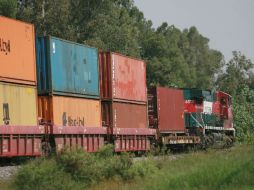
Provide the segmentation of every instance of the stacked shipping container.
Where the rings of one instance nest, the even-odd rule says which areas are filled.
[[[1,64],[0,75],[0,100],[1,106],[0,117],[3,117],[0,122],[1,124],[18,125],[37,125],[37,106],[36,70],[35,57],[34,34],[34,29],[33,25],[14,20],[0,16],[0,60]]]
[[[40,144],[41,134],[45,131],[37,126],[37,91],[36,74],[34,34],[34,25],[18,21],[0,16],[0,81],[0,143],[1,149],[0,156],[36,156],[41,154]]]
[[[111,120],[103,120],[104,124],[112,127],[121,128],[138,128],[139,124],[134,122],[130,123],[135,120],[142,124],[143,128],[147,128],[147,111],[145,107],[147,101],[146,90],[146,69],[144,61],[139,60],[131,58],[115,53],[108,52],[104,52],[99,54],[100,64],[100,91],[103,105],[102,110],[102,118],[111,118]],[[115,121],[125,120],[129,122],[126,123],[119,123]]]
[[[149,149],[149,143],[144,135],[150,134],[147,123],[147,105],[146,82],[146,67],[144,61],[124,56],[116,53],[108,52],[102,52],[99,54],[100,74],[100,90],[102,101],[102,119],[103,125],[109,127],[111,134],[115,135],[116,151],[141,150]],[[144,136],[139,136],[141,140],[137,140],[136,131],[140,130],[142,130]],[[124,133],[128,130],[128,135]],[[140,141],[144,141],[144,143],[140,143]]]
[[[38,37],[36,43],[38,84],[39,102],[39,115],[44,121],[49,122],[53,125],[95,127],[100,127],[101,118],[99,112],[100,108],[99,93],[99,87],[98,60],[97,49],[88,47],[84,45],[78,44],[53,37]],[[93,118],[88,112],[94,114]]]
[[[36,39],[37,70],[39,98],[39,116],[42,122],[48,123],[53,126],[52,132],[60,132],[57,128],[61,127],[70,128],[71,126],[72,135],[77,136],[80,131],[79,127],[88,128],[101,128],[101,134],[106,133],[101,124],[101,105],[99,95],[98,49],[90,47],[72,42],[49,36],[45,36]],[[62,147],[67,144],[60,144],[70,140],[73,137],[60,136],[58,139],[58,147]],[[99,141],[94,142],[94,149],[86,149],[89,151],[95,151],[102,145],[97,143],[103,141],[103,137],[102,136]],[[78,141],[72,145],[68,143],[69,146],[74,146]],[[63,138],[68,138],[64,142]],[[85,135],[84,130],[82,135]]]

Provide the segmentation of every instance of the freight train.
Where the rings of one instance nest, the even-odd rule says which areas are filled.
[[[221,91],[215,91],[192,89],[182,89],[158,87],[149,87],[147,91],[146,80],[146,66],[144,61],[112,52],[100,52],[95,48],[50,36],[35,37],[34,25],[0,16],[0,129],[0,157],[35,156],[40,156],[52,151],[60,151],[65,147],[75,148],[79,147],[88,152],[95,152],[106,144],[113,143],[116,152],[128,151],[139,152],[149,151],[154,146],[172,148],[179,146],[201,146],[206,147],[212,145],[218,141],[222,141],[229,145],[234,141],[235,132],[233,125],[231,96]]]

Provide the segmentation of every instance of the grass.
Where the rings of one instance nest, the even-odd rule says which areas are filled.
[[[156,166],[160,169],[156,173],[148,175],[146,177],[133,180],[129,182],[123,182],[115,180],[107,181],[92,187],[91,190],[106,189],[122,189],[126,190],[131,189],[167,190],[171,189],[198,190],[239,190],[250,190],[254,189],[254,145],[236,145],[238,146],[225,150],[210,150],[206,152],[200,152],[187,154],[175,160],[170,159],[166,157],[160,159],[155,162]]]
[[[11,190],[11,182],[9,181],[0,181],[0,189],[3,190]]]
[[[70,189],[75,190],[84,189],[97,190],[102,189],[109,190],[120,189],[127,190],[131,189],[168,190],[172,189],[217,190],[243,190],[254,189],[254,145],[238,145],[230,149],[222,150],[209,150],[205,152],[195,152],[187,154],[178,155],[177,158],[172,160],[172,156],[150,157],[143,160],[133,162],[132,156],[127,154],[119,155],[112,154],[112,147],[108,146],[98,153],[94,154],[90,154],[79,151],[64,151],[61,155],[55,156],[49,159],[42,158],[30,162],[20,169],[16,176],[10,181],[6,183],[0,183],[0,189],[53,190],[57,189],[61,190]]]

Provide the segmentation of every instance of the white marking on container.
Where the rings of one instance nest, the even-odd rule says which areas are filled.
[[[54,55],[56,51],[55,46],[55,42],[52,42],[52,47],[53,53]]]

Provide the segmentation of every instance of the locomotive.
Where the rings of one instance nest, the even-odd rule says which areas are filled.
[[[191,146],[199,145],[204,148],[218,144],[217,142],[222,143],[223,146],[231,146],[234,141],[235,131],[233,127],[232,108],[231,97],[230,95],[220,91],[216,91],[193,89],[181,89],[157,87],[150,87],[148,93],[148,105],[149,127],[157,129],[157,136],[158,134],[157,142],[168,147],[179,145],[193,145]]]
[[[65,147],[75,148],[79,147],[88,152],[95,152],[106,144],[110,143],[114,145],[116,152],[130,151],[135,152],[145,152],[150,150],[152,145],[160,147],[164,146],[170,149],[185,146],[196,146],[207,147],[223,141],[228,147],[233,144],[235,133],[233,125],[232,104],[230,95],[220,91],[203,90],[186,88],[182,89],[161,87],[157,86],[146,88],[146,66],[144,61],[112,52],[102,52],[95,48],[50,36],[35,37],[34,25],[0,16],[0,103],[2,107],[0,111],[0,157],[37,156],[41,156],[52,151],[59,152]]]

